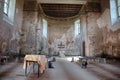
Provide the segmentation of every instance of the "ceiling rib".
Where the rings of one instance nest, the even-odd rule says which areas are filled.
[[[49,16],[54,17],[63,18],[70,17],[74,16],[78,14],[82,7],[82,5],[80,4],[40,4],[42,8],[44,13]]]

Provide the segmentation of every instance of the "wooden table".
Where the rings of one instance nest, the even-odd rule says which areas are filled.
[[[38,66],[38,78],[39,76],[39,71],[40,63],[39,65],[37,61],[30,60],[26,60],[26,63],[25,74],[27,77],[27,66],[28,68],[27,64],[30,63],[34,64],[33,65],[33,73],[34,71],[34,67],[36,63]]]
[[[39,78],[39,74],[42,73],[43,73],[43,72],[46,68],[47,60],[45,55],[26,55],[24,59],[24,63],[23,67],[25,70],[25,75],[27,75],[27,69],[32,63],[33,65],[33,73],[34,71],[34,67],[36,63],[38,67],[38,76]]]

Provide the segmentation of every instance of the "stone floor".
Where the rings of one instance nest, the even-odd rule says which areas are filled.
[[[29,68],[29,71],[27,76],[25,76],[23,67],[23,63],[11,62],[1,65],[0,66],[0,80],[120,80],[120,65],[118,64],[115,65],[111,64],[96,63],[92,63],[88,65],[87,69],[83,69],[79,64],[79,63],[72,62],[66,61],[62,59],[57,59],[57,61],[53,63],[54,68],[47,68],[45,72],[42,74],[41,74],[39,78],[38,78],[36,73],[32,73],[34,72],[30,69],[32,68]],[[36,72],[38,70],[34,71]],[[34,68],[36,69],[38,68]]]

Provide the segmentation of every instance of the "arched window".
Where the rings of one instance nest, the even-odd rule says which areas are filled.
[[[120,17],[120,0],[117,0],[117,7],[118,17]]]
[[[10,0],[4,0],[4,12],[7,16],[8,15],[9,5]]]
[[[13,25],[14,21],[15,11],[16,0],[4,0],[4,4],[3,11],[5,14],[3,18],[3,20],[4,20],[9,23]]]
[[[43,36],[47,38],[47,22],[44,18],[43,21]]]
[[[120,0],[110,0],[110,7],[111,19],[112,25],[116,23],[117,22],[119,22],[120,18]]]
[[[80,35],[80,20],[76,20],[74,24],[75,28],[75,38],[79,33]]]

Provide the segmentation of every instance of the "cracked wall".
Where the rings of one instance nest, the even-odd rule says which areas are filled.
[[[64,51],[64,54],[67,55],[79,55],[78,49],[74,42],[74,20],[62,19],[63,20],[59,19],[55,20],[56,19],[47,19],[48,21],[48,37],[51,50],[50,48],[51,51],[50,54],[57,55],[59,52]],[[65,48],[58,48],[61,43],[64,47]]]
[[[102,36],[104,36],[100,33],[102,33],[102,31],[98,26],[97,22],[95,21],[100,17],[100,13],[98,12],[99,13],[93,12],[89,12],[87,15],[87,36],[88,42],[87,43],[89,46],[89,50],[88,48],[89,52],[88,56],[95,56],[101,53],[102,47],[102,41],[103,43]]]
[[[37,41],[37,35],[36,30],[38,26],[38,22],[39,24],[38,19],[37,5],[37,1],[35,0],[36,1],[30,0],[32,1],[26,0],[24,2],[23,17],[23,22],[21,30],[21,35],[20,44],[20,48],[23,54],[24,53],[32,53],[30,54],[35,53],[36,53],[36,45],[37,47],[36,43],[37,45],[36,39]]]
[[[5,20],[5,18],[8,19],[7,17],[3,12],[3,3],[2,5],[3,1],[4,0],[0,0],[0,54],[15,53],[19,53],[19,42],[21,29],[22,21],[23,6],[23,0],[16,0],[16,6],[15,11],[14,22],[12,24]]]
[[[101,0],[102,7],[102,11],[101,15],[98,20],[98,24],[101,29],[102,29],[103,35],[103,49],[104,53],[108,55],[109,57],[113,57],[120,58],[120,42],[119,44],[120,40],[120,37],[119,39],[120,35],[120,23],[116,23],[115,25],[112,25],[111,20],[110,9],[109,5],[110,7],[109,2],[110,4],[109,0],[104,1],[106,2],[102,1]],[[102,22],[102,24],[99,24],[99,22]]]

